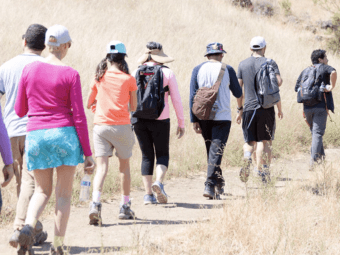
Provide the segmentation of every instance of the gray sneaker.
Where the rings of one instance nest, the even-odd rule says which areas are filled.
[[[101,209],[102,205],[99,201],[99,203],[91,202],[90,204],[90,208],[89,217],[90,221],[89,224],[98,226],[97,225],[102,223],[101,213]]]
[[[34,242],[34,228],[28,224],[23,227],[23,228],[20,232],[18,238],[19,244],[22,246],[31,246]]]
[[[164,190],[164,188],[163,184],[158,181],[155,181],[152,185],[152,191],[156,194],[156,198],[158,203],[166,204],[168,200],[168,197]]]
[[[151,194],[146,194],[143,199],[144,203],[144,205],[152,204],[156,204],[157,202],[157,201],[154,195],[153,194],[149,195]]]
[[[10,236],[9,243],[12,247],[17,248],[19,240],[19,236],[20,232],[19,230],[15,230],[11,237]]]
[[[35,241],[34,246],[38,246],[44,243],[47,239],[48,235],[47,231],[43,231],[35,235]]]
[[[50,255],[63,255],[64,253],[62,247],[63,246],[59,246],[56,248],[54,248],[53,244],[50,249]]]
[[[239,174],[240,178],[241,181],[243,182],[247,182],[250,174],[250,166],[252,162],[251,158],[249,159],[245,159],[244,164],[244,165],[241,169]]]
[[[120,206],[119,217],[119,219],[134,219],[135,217],[135,213],[131,210],[130,206],[131,208],[131,202],[130,200],[128,204],[124,204]]]

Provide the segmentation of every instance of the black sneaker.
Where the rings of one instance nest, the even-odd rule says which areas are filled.
[[[215,187],[212,185],[207,184],[205,187],[203,195],[205,197],[207,197],[211,199],[214,199],[215,195],[216,197],[215,192]]]
[[[221,195],[225,194],[224,193],[224,189],[225,183],[218,183],[217,185],[216,183],[215,190],[216,194]]]
[[[244,165],[241,169],[239,174],[240,176],[240,180],[243,182],[247,182],[249,178],[250,172],[250,166],[252,162],[252,160],[250,157],[249,159],[245,159],[244,164]]]
[[[101,213],[102,204],[99,202],[100,203],[91,202],[90,204],[90,208],[89,217],[90,221],[89,224],[97,226],[98,224],[102,222]]]
[[[124,204],[120,206],[119,217],[119,219],[134,219],[135,217],[135,213],[131,210],[130,206],[131,208],[131,200],[128,204]]]

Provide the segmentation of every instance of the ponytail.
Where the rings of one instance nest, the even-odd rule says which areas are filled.
[[[98,65],[96,69],[96,73],[95,78],[96,81],[100,81],[100,80],[103,76],[107,70],[108,68],[107,61],[107,57],[105,57]]]

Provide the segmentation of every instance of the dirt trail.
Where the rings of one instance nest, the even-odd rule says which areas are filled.
[[[186,227],[186,224],[198,221],[207,221],[212,210],[219,210],[226,201],[231,202],[236,199],[242,199],[245,195],[245,186],[238,178],[239,168],[232,168],[224,171],[224,176],[226,180],[226,188],[221,200],[208,200],[202,196],[204,186],[205,174],[203,172],[185,179],[173,179],[166,182],[165,189],[170,196],[168,204],[160,205],[152,205],[144,206],[142,200],[144,193],[142,190],[132,192],[132,208],[135,212],[137,217],[136,221],[118,221],[119,200],[117,199],[107,203],[103,203],[102,215],[103,221],[102,227],[89,226],[88,221],[88,206],[72,207],[67,233],[65,239],[65,243],[70,254],[100,254],[102,249],[104,249],[104,254],[113,254],[119,251],[123,252],[138,242],[163,238],[166,235],[175,233]],[[281,172],[280,178],[276,184],[276,189],[283,189],[287,182],[296,181],[303,182],[307,180],[311,174],[308,170],[308,154],[303,154],[289,160],[279,160],[273,162],[272,167]],[[42,246],[34,248],[36,254],[48,254],[50,243],[53,237],[53,217],[42,218],[44,229],[48,231],[49,235],[47,242]],[[11,226],[1,230],[0,237],[0,255],[16,254],[15,250],[8,245],[8,239],[12,232]],[[337,161],[340,157],[340,149],[331,149],[326,151],[328,161]],[[257,188],[257,184],[249,183],[248,188]]]

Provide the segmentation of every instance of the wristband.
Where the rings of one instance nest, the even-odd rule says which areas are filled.
[[[237,109],[238,111],[243,110],[243,106],[239,107],[237,107]]]

